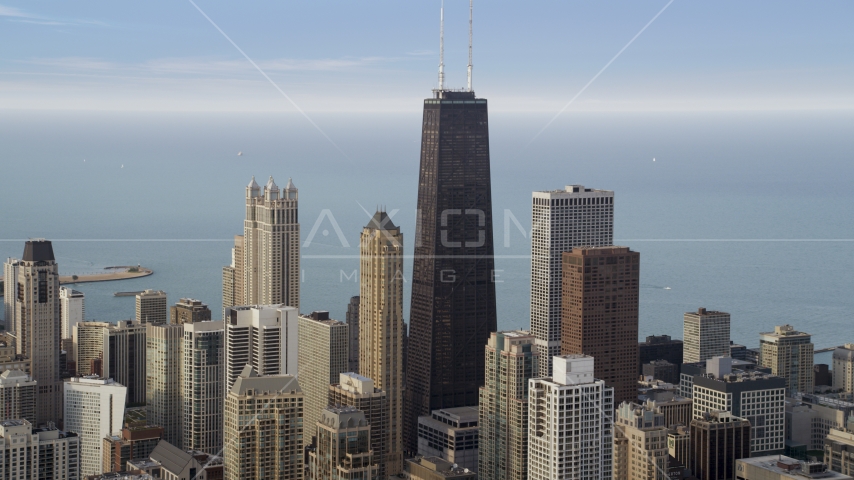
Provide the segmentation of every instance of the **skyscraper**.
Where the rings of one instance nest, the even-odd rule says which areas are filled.
[[[223,270],[223,307],[258,304],[282,304],[299,309],[300,253],[300,227],[298,217],[298,190],[290,179],[284,189],[280,190],[271,176],[263,190],[253,178],[246,188],[246,212],[243,237],[235,237],[235,245],[232,251],[232,264]]]
[[[538,376],[540,355],[535,350],[535,339],[530,333],[522,331],[493,332],[485,349],[485,386],[480,388],[479,412],[479,455],[478,468],[479,478],[486,480],[528,480],[528,396],[529,380]]]
[[[330,406],[323,410],[316,426],[317,434],[317,447],[309,452],[309,470],[311,480],[372,480],[377,479],[377,467],[371,448],[371,425],[367,422],[364,412],[349,406]],[[347,441],[341,441],[345,437]]]
[[[111,433],[120,431],[124,417],[127,388],[109,379],[72,378],[64,382],[65,411],[64,424],[66,430],[77,433],[80,437],[80,477],[102,473],[102,459],[103,438]]]
[[[388,430],[388,419],[389,413],[387,393],[375,387],[372,379],[353,373],[341,373],[340,378],[340,383],[329,386],[329,396],[328,405],[333,406],[348,406],[353,407],[364,413],[365,418],[371,427],[370,442],[370,447],[373,453],[373,460],[377,467],[377,478],[382,479],[388,478],[389,452],[388,440],[390,436]],[[394,451],[400,451],[399,445]]]
[[[62,432],[52,425],[34,429],[29,421],[20,419],[0,421],[0,475],[5,480],[41,480],[53,479],[80,480],[80,439],[76,433]]]
[[[226,392],[224,387],[225,383],[224,332],[223,321],[204,321],[184,324],[182,375],[183,427],[183,445],[185,449],[201,451],[211,454],[219,453],[223,445],[223,402]]]
[[[225,392],[230,391],[237,377],[248,363],[261,375],[298,374],[298,342],[299,338],[298,313],[296,308],[282,305],[246,305],[226,308],[225,329]]]
[[[854,393],[854,344],[847,343],[842,346],[836,348],[833,353],[832,358],[832,385],[834,389],[838,389],[845,392]]]
[[[352,296],[348,304],[345,316],[345,320],[348,326],[349,336],[349,351],[348,360],[349,366],[348,370],[355,373],[359,373],[359,360],[360,352],[359,337],[360,333],[359,320],[360,296]]]
[[[198,300],[190,298],[182,298],[180,301],[170,308],[170,317],[171,323],[176,324],[188,323],[211,320],[211,311],[207,305]]]
[[[163,428],[163,439],[181,449],[183,437],[183,413],[181,376],[182,372],[182,352],[184,329],[182,324],[147,324],[146,353],[146,399],[147,421]]]
[[[486,99],[478,98],[470,87],[465,91],[445,90],[442,80],[433,97],[424,100],[420,168],[414,255],[407,369],[407,384],[404,421],[404,447],[414,452],[417,441],[417,418],[437,409],[477,405],[479,386],[483,384],[484,366],[483,349],[492,331],[497,331],[488,116]]]
[[[751,424],[748,420],[724,411],[711,411],[692,421],[690,427],[690,442],[691,446],[690,465],[693,474],[701,480],[734,479],[736,459],[751,457]]]
[[[576,247],[593,247],[613,245],[613,219],[614,191],[589,189],[581,185],[568,185],[562,190],[532,192],[531,271],[531,329],[537,340],[537,347],[541,353],[540,371],[538,375],[545,377],[551,374],[551,358],[560,354],[561,328],[561,287],[562,253]]]
[[[26,241],[22,260],[8,259],[4,266],[6,319],[7,325],[16,337],[16,354],[29,357],[31,361],[31,375],[38,385],[36,424],[40,425],[50,421],[57,422],[62,416],[62,383],[60,379],[61,330],[58,265],[56,264],[51,242],[43,239]]]
[[[146,324],[127,320],[115,323],[105,322],[81,322],[73,327],[73,335],[74,356],[77,363],[78,375],[100,374],[103,378],[111,378],[127,387],[127,399],[130,404],[145,404],[146,397]],[[91,367],[96,361],[101,364],[101,372],[94,372]]]
[[[683,334],[683,363],[695,363],[704,361],[717,356],[731,357],[730,336],[730,313],[715,311],[708,311],[704,308],[699,308],[697,312],[688,312],[684,313]]]
[[[582,480],[612,479],[613,459],[613,405],[614,391],[601,380],[594,377],[594,358],[583,355],[566,355],[553,358],[553,377],[529,379],[529,421],[528,470],[530,480],[550,480],[558,478],[570,478]]]
[[[29,421],[31,423],[35,420],[36,410],[37,382],[33,381],[29,375],[19,370],[8,370],[0,374],[0,421],[4,420],[21,419]]]
[[[640,405],[630,402],[624,402],[616,409],[614,427],[614,478],[624,480],[664,480],[668,478],[667,471],[668,464],[667,431],[664,416],[655,406],[655,402],[648,401]]]
[[[72,338],[72,326],[80,322],[85,321],[85,297],[82,292],[66,287],[60,287],[60,302],[62,339],[68,339]]]
[[[404,328],[403,319],[403,236],[386,212],[378,210],[361,233],[360,248],[359,344],[360,348],[359,373],[373,380],[377,388],[386,391],[389,409],[387,431],[388,437],[387,444],[392,448],[384,460],[388,475],[397,475],[403,471],[402,429],[403,361],[402,357]]]
[[[760,365],[771,368],[772,374],[776,375],[785,379],[788,393],[798,392],[812,394],[814,389],[814,347],[809,333],[797,331],[790,324],[781,326],[776,326],[774,332],[760,333]]]
[[[140,323],[168,323],[168,302],[166,292],[157,290],[146,290],[136,295],[136,321]]]
[[[618,402],[637,400],[639,285],[639,254],[626,247],[609,247],[573,248],[571,252],[563,252],[562,283],[562,330],[561,352],[565,354],[583,354],[596,358],[594,378],[603,380],[614,389],[614,399]]]
[[[330,319],[328,311],[316,311],[308,315],[299,315],[299,382],[305,398],[304,419],[304,432],[303,441],[306,446],[311,444],[322,412],[328,405],[329,385],[339,382],[341,373],[345,373],[348,365],[348,325],[338,320]]]

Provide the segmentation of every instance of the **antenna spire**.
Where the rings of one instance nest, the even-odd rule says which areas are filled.
[[[439,75],[439,89],[440,91],[444,90],[444,0],[442,0],[440,10],[440,52]]]
[[[470,0],[470,7],[469,30],[469,49],[468,51],[469,55],[467,71],[467,87],[469,92],[472,92],[472,36],[473,38],[472,29],[473,5],[473,0]]]

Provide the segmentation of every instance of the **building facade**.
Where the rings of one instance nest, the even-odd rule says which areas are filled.
[[[33,429],[30,422],[23,420],[2,420],[0,424],[0,478],[7,480],[77,480],[81,479],[80,468],[80,438],[74,433],[63,432],[52,426]]]
[[[480,390],[478,427],[479,425],[478,466],[477,471],[482,480],[528,480],[528,396],[529,380],[538,377],[540,356],[536,344],[536,337],[525,331],[505,331],[492,333],[485,349],[485,384]]]
[[[403,291],[404,287],[403,264],[403,235],[385,211],[377,211],[363,230],[360,239],[360,285],[359,308],[359,374],[374,380],[376,387],[386,392],[389,409],[387,431],[389,437],[387,443],[390,449],[384,460],[388,475],[397,475],[403,471],[402,429],[403,425],[403,338],[405,329],[403,319]]]
[[[127,465],[129,461],[148,459],[154,449],[163,437],[163,428],[158,426],[126,426],[121,431],[104,437],[102,441],[102,472],[119,472],[128,471]]]
[[[736,461],[737,480],[798,480],[809,479],[836,480],[852,480],[851,476],[829,470],[827,466],[820,461],[802,461],[782,455],[774,455],[749,458],[744,458]]]
[[[593,357],[582,355],[566,355],[553,358],[553,377],[529,379],[529,427],[528,468],[530,480],[552,480],[558,478],[571,478],[581,480],[593,480],[613,478],[613,389],[594,376],[595,367]],[[577,445],[577,448],[567,449],[565,445]]]
[[[418,455],[426,457],[438,457],[457,465],[477,472],[479,441],[478,412],[477,406],[448,408],[433,411],[431,415],[419,417],[418,422]]]
[[[72,378],[65,381],[64,386],[65,405],[64,426],[66,430],[77,433],[80,439],[80,476],[100,474],[103,466],[103,438],[111,433],[121,431],[128,388],[109,379]]]
[[[85,296],[82,292],[66,287],[60,287],[60,303],[62,339],[68,339],[72,338],[72,327],[80,322],[85,321]]]
[[[348,360],[349,364],[348,371],[356,373],[359,372],[359,363],[360,349],[359,340],[360,330],[359,321],[360,299],[359,295],[351,297],[346,309],[345,320],[348,326],[349,334],[349,356]]]
[[[168,304],[166,291],[152,290],[148,289],[136,295],[136,321],[140,323],[168,323]]]
[[[662,335],[658,336],[647,336],[644,342],[639,342],[639,369],[643,364],[650,363],[656,360],[665,360],[680,367],[683,362],[683,349],[684,345],[682,340],[673,339],[668,335]],[[643,373],[639,370],[639,374]]]
[[[0,374],[0,420],[26,420],[31,424],[36,421],[36,401],[38,392],[37,383],[25,372],[18,370],[8,370]]]
[[[487,99],[476,98],[473,91],[451,91],[440,88],[434,91],[434,96],[424,100],[420,167],[411,298],[408,354],[413,361],[407,361],[407,383],[404,420],[404,449],[413,452],[417,446],[417,418],[438,409],[475,405],[478,400],[478,387],[483,384],[484,366],[482,353],[491,332],[497,330],[494,257]]]
[[[4,285],[6,294],[4,300],[7,327],[15,337],[16,354],[28,357],[31,363],[31,377],[37,382],[36,425],[59,421],[63,415],[62,398],[62,383],[60,378],[61,326],[58,265],[55,260],[51,242],[43,239],[26,241],[22,259],[8,259],[4,266]]]
[[[535,191],[532,195],[531,265],[531,329],[537,340],[537,347],[541,355],[539,376],[546,377],[551,374],[551,357],[561,354],[562,253],[578,247],[592,247],[609,246],[613,244],[613,221],[614,195],[613,191],[591,189],[580,185],[567,185],[564,189],[548,191]]]
[[[377,480],[377,468],[371,447],[371,426],[367,421],[363,412],[350,406],[337,407],[331,406],[322,411],[320,419],[317,424],[317,439],[315,448],[309,451],[309,471],[311,480]],[[346,442],[342,441],[346,437]]]
[[[814,348],[810,334],[797,331],[790,324],[781,326],[776,326],[774,332],[760,333],[760,365],[771,368],[772,374],[786,379],[786,387],[790,393],[798,392],[810,394],[814,392]]]
[[[651,400],[641,405],[627,402],[623,403],[616,409],[614,427],[613,474],[615,479],[636,480],[668,480],[667,470],[668,466],[667,430],[664,417]]]
[[[850,393],[854,393],[854,344],[848,343],[834,350],[832,357],[832,384],[833,388]]]
[[[276,375],[258,376],[251,365],[246,365],[225,398],[224,425],[224,479],[229,480],[239,480],[251,478],[272,478],[278,480],[302,480],[304,464],[303,455],[303,395],[296,378],[290,375]]]
[[[708,311],[704,308],[700,308],[695,312],[685,312],[683,319],[683,363],[696,363],[718,356],[726,357],[731,356],[730,337],[730,313],[715,311]]]
[[[390,410],[388,406],[387,393],[375,387],[372,379],[353,373],[342,373],[338,384],[329,385],[329,397],[328,404],[335,407],[350,406],[362,412],[371,428],[370,447],[373,453],[373,459],[377,467],[377,477],[383,479],[388,478],[389,465],[394,459],[389,459],[390,451],[388,428],[389,422],[388,418]]]
[[[751,425],[748,420],[734,416],[730,413],[722,411],[716,411],[703,414],[700,418],[693,419],[690,426],[691,453],[689,466],[696,477],[701,480],[734,479],[736,471],[736,460],[751,457]]]
[[[187,449],[218,455],[223,446],[223,405],[225,394],[225,366],[224,325],[223,321],[204,321],[184,324],[182,353],[183,357],[182,367],[183,435],[182,445]]]
[[[211,320],[211,311],[207,305],[198,300],[190,298],[182,298],[178,303],[170,307],[170,319],[172,324],[178,324],[198,322]]]
[[[81,322],[73,327],[73,347],[78,375],[84,376],[95,374],[105,378],[110,378],[127,387],[127,400],[129,404],[141,405],[146,403],[146,348],[146,324],[128,320],[115,323],[107,322]],[[93,371],[92,365],[100,364],[100,371]]]
[[[248,363],[261,375],[275,375],[284,374],[297,376],[298,372],[298,360],[299,336],[298,313],[296,308],[283,305],[246,305],[227,308],[224,321],[225,333],[225,369],[226,381],[225,390],[229,392],[237,377]]]
[[[639,283],[639,254],[626,247],[596,247],[592,248],[577,248],[563,254],[562,333],[561,354],[588,355],[596,358],[594,377],[605,381],[608,386],[613,387],[616,402],[637,400]]]
[[[822,448],[824,452],[823,460],[830,470],[847,475],[854,475],[854,418],[849,418],[844,427],[836,428],[831,429],[823,442]]]
[[[346,323],[329,318],[329,313],[325,311],[317,311],[307,315],[299,315],[299,383],[305,397],[304,420],[305,425],[303,440],[306,446],[311,444],[322,412],[328,405],[329,385],[339,382],[341,373],[345,373],[348,365],[348,327]]]
[[[182,447],[183,432],[182,369],[182,353],[184,329],[182,324],[149,324],[147,326],[146,375],[146,408],[148,421],[163,428],[163,439],[180,448]]]

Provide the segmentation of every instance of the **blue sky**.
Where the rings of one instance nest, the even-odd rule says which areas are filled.
[[[136,2],[80,1],[0,1],[0,109],[51,110],[232,111],[290,111],[294,109],[187,0]],[[847,110],[854,108],[854,1],[704,1],[676,0],[571,106],[578,111]],[[259,1],[247,2],[196,0],[197,4],[306,112],[407,112],[420,110],[420,101],[437,83],[439,1]],[[475,0],[475,91],[490,100],[492,111],[555,112],[565,105],[668,1],[535,1]],[[468,1],[446,0],[446,69],[449,87],[465,85]]]

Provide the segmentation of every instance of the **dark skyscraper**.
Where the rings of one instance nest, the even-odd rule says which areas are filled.
[[[491,332],[497,330],[495,294],[487,100],[476,98],[473,91],[436,90],[433,97],[424,100],[415,254],[413,273],[407,370],[407,385],[404,426],[406,447],[415,451],[417,416],[428,415],[433,410],[478,404],[478,389],[484,381],[484,348]]]

